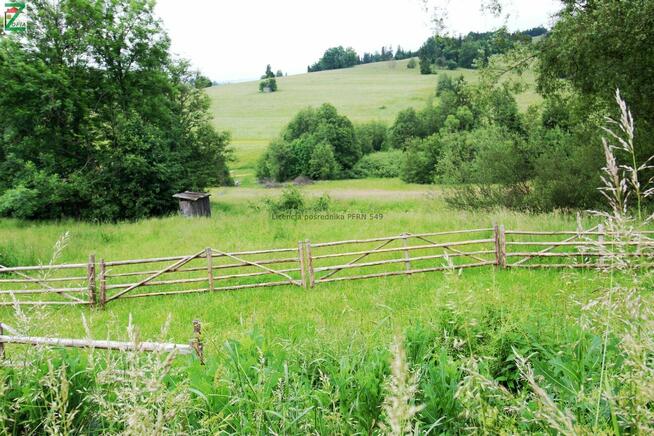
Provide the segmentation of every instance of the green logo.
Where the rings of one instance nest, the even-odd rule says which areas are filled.
[[[8,2],[4,4],[3,25],[4,32],[21,32],[25,31],[26,25],[24,18],[23,12],[26,6],[26,2]]]

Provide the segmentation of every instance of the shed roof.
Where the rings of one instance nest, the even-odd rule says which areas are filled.
[[[205,198],[209,197],[211,194],[207,193],[204,193],[187,191],[186,192],[180,193],[173,195],[174,198],[176,198],[189,201],[196,201]]]

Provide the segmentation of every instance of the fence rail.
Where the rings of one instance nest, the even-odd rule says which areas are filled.
[[[181,355],[189,355],[195,353],[203,365],[204,359],[203,346],[201,334],[201,323],[196,320],[193,323],[193,340],[188,344],[163,343],[159,342],[126,342],[106,340],[80,339],[45,337],[39,337],[22,335],[14,329],[4,323],[0,323],[0,360],[5,357],[5,344],[40,346],[63,348],[91,349],[110,350],[125,352],[131,351],[140,352],[161,352],[170,353],[175,352]],[[5,329],[6,331],[12,335],[5,335]]]
[[[654,258],[654,231],[641,231],[624,240],[622,236],[605,230],[602,225],[579,231],[542,231],[506,230],[503,224],[487,228],[423,233],[316,243],[301,240],[296,247],[226,252],[209,247],[190,255],[114,261],[96,260],[95,255],[89,256],[87,263],[55,265],[4,267],[0,264],[0,305],[82,305],[102,307],[117,299],[239,290],[289,285],[310,288],[322,283],[494,266],[498,268],[605,268],[610,265],[613,250],[618,250],[623,258],[643,258],[648,266]]]

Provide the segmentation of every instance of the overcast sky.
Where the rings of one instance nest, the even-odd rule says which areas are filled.
[[[214,80],[223,82],[256,79],[264,72],[266,64],[271,63],[274,70],[281,69],[289,74],[304,73],[309,64],[314,63],[327,48],[340,45],[353,47],[358,53],[379,51],[382,45],[416,50],[434,30],[429,17],[420,0],[285,0],[264,1],[257,0],[158,0],[156,11],[172,39],[172,52],[190,60],[194,66]],[[464,34],[470,31],[494,30],[505,22],[510,30],[525,29],[550,24],[560,2],[556,0],[507,0],[503,18],[495,18],[481,11],[481,0],[431,0],[446,7],[448,31],[453,34]]]

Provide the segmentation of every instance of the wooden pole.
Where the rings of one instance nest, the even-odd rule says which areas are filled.
[[[91,254],[89,257],[87,267],[87,277],[88,293],[89,303],[91,307],[95,306],[96,302],[96,282],[95,259],[95,255]]]
[[[4,341],[3,343],[0,339],[0,360],[4,359]],[[4,335],[4,331],[2,323],[0,323],[0,336],[2,336]]]
[[[598,225],[598,233],[599,233],[598,237],[599,255],[599,259],[598,264],[599,262],[600,267],[604,266],[605,240],[605,228],[603,224]]]
[[[101,259],[99,263],[100,273],[100,277],[99,279],[100,283],[99,298],[99,302],[100,308],[105,309],[106,305],[106,293],[107,289],[106,276],[106,269],[105,260]]]
[[[305,249],[307,260],[307,266],[309,277],[309,287],[312,288],[315,286],[315,274],[313,266],[313,260],[311,248],[311,244],[310,240],[305,240]]]
[[[499,226],[499,232],[500,252],[499,250],[500,256],[500,264],[501,268],[506,268],[507,266],[506,255],[506,240],[505,227],[503,224]]]
[[[405,248],[404,254],[405,262],[405,268],[407,272],[411,271],[410,252],[409,254],[408,245],[408,234],[403,232],[402,237],[403,241],[403,245]]]
[[[499,267],[501,263],[500,242],[500,240],[499,227],[497,223],[494,223],[493,228],[494,239],[495,251],[495,265]]]
[[[187,355],[193,353],[193,348],[187,344],[158,343],[152,342],[141,342],[137,343],[131,342],[123,342],[103,340],[75,339],[68,339],[22,336],[12,336],[0,335],[0,342],[11,344],[40,345],[55,347],[80,348],[88,348],[123,351],[154,352],[176,352],[180,354]]]
[[[301,240],[298,243],[298,256],[300,265],[301,277],[302,287],[307,288],[306,271],[304,252],[304,245]]]
[[[192,344],[192,346],[196,353],[200,361],[200,365],[205,365],[203,350],[202,334],[201,329],[201,322],[198,320],[193,320],[193,324],[194,338]]]
[[[210,291],[214,291],[215,287],[214,285],[213,266],[213,253],[211,248],[206,248],[205,250],[205,254],[207,262],[208,279],[209,289]]]

